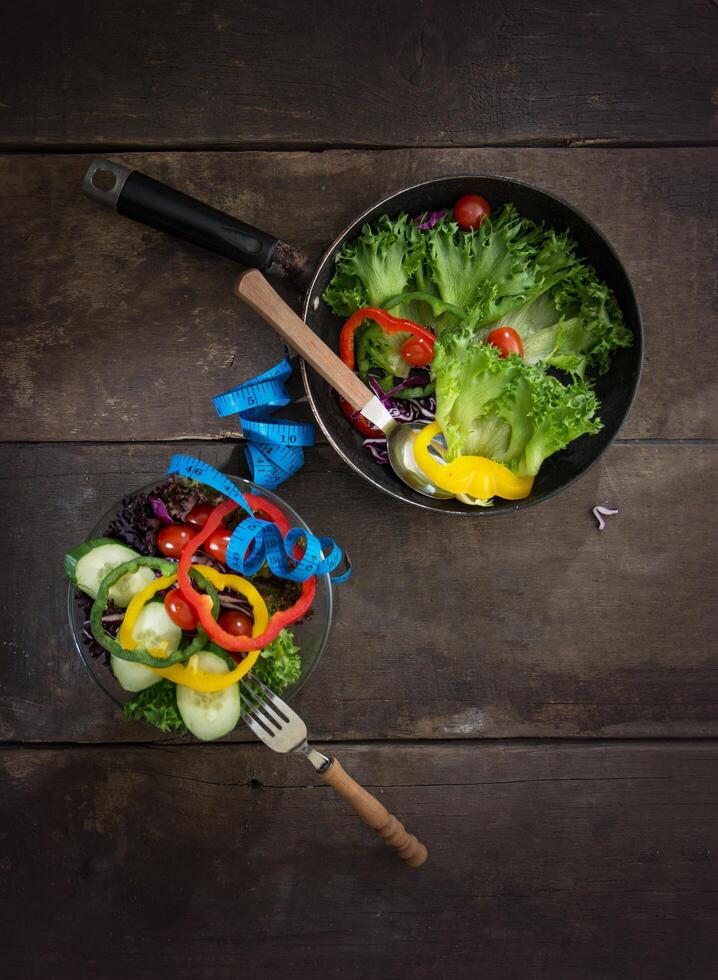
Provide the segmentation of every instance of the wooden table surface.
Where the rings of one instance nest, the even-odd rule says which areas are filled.
[[[715,488],[717,456],[715,5],[708,0],[526,4],[506,2],[170,2],[97,5],[9,0],[0,41],[0,273],[4,311],[0,342],[4,559],[0,567],[0,883],[4,978],[265,978],[485,978],[489,980],[702,980],[715,977],[718,927],[718,669],[715,638]],[[123,161],[319,254],[340,228],[374,200],[412,181],[447,173],[486,172],[517,176],[565,196],[594,220],[614,244],[636,285],[647,331],[644,376],[636,404],[615,445],[581,481],[543,506],[495,521],[444,519],[381,496],[320,443],[281,493],[311,524],[338,538],[354,557],[355,575],[339,592],[330,648],[297,704],[317,739],[427,842],[431,860],[419,871],[407,870],[299,761],[275,756],[242,732],[217,746],[183,742],[122,721],[71,651],[61,559],[118,496],[160,474],[177,445],[222,468],[242,470],[231,420],[216,418],[210,396],[271,365],[282,350],[273,333],[231,297],[232,264],[96,208],[79,192],[82,173],[97,154]],[[599,502],[621,509],[599,535],[590,510]]]

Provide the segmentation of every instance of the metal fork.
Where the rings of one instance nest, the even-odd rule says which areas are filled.
[[[260,681],[250,674],[239,682],[244,701],[244,720],[253,733],[271,749],[280,753],[299,753],[305,755],[324,781],[333,787],[355,811],[366,824],[376,830],[385,841],[396,849],[399,856],[411,867],[417,867],[424,863],[428,855],[427,849],[415,836],[408,833],[400,821],[387,811],[385,807],[346,773],[336,758],[326,756],[309,746],[307,739],[307,726],[297,713]]]

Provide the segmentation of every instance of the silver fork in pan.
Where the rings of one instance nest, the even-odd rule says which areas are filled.
[[[306,756],[324,781],[333,787],[355,811],[366,824],[376,830],[386,842],[396,848],[398,854],[410,867],[417,867],[424,863],[428,855],[427,849],[415,836],[408,833],[400,821],[387,811],[385,807],[346,773],[337,759],[328,757],[308,745],[306,724],[293,709],[261,682],[250,674],[239,682],[244,702],[244,720],[255,735],[274,751],[281,753],[300,753]]]

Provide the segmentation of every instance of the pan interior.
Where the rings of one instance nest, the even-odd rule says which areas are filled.
[[[364,223],[371,223],[384,213],[394,217],[403,211],[413,215],[442,208],[451,208],[458,197],[469,192],[483,195],[496,210],[506,203],[513,203],[522,215],[561,231],[568,229],[577,242],[579,255],[587,260],[615,293],[626,323],[634,336],[633,347],[615,350],[609,371],[596,380],[596,391],[601,403],[600,416],[604,426],[597,435],[581,437],[543,463],[530,496],[523,501],[505,501],[497,497],[492,508],[471,507],[456,500],[435,500],[418,494],[400,481],[389,467],[377,465],[362,446],[363,438],[348,422],[325,381],[303,363],[304,380],[311,405],[326,436],[342,458],[369,481],[388,494],[423,508],[487,517],[530,506],[545,500],[577,480],[599,457],[615,437],[630,409],[640,378],[643,342],[641,319],[634,291],[623,265],[609,243],[591,223],[567,203],[535,187],[509,178],[490,176],[459,176],[439,178],[404,190],[374,205],[341,234],[324,256],[306,295],[303,314],[307,323],[336,352],[342,322],[320,298],[334,272],[335,259],[343,244],[357,235]]]

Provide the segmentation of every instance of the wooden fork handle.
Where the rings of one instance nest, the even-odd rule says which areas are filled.
[[[411,867],[418,867],[424,863],[428,856],[427,848],[413,835],[408,833],[401,822],[386,809],[379,801],[347,774],[337,759],[333,758],[328,769],[321,773],[321,778],[338,792],[366,824],[374,829],[385,841],[396,849],[399,856]]]
[[[256,312],[295,350],[356,410],[364,409],[374,397],[373,393],[354,373],[304,322],[278,294],[258,270],[252,269],[242,274],[235,282],[234,293]]]

